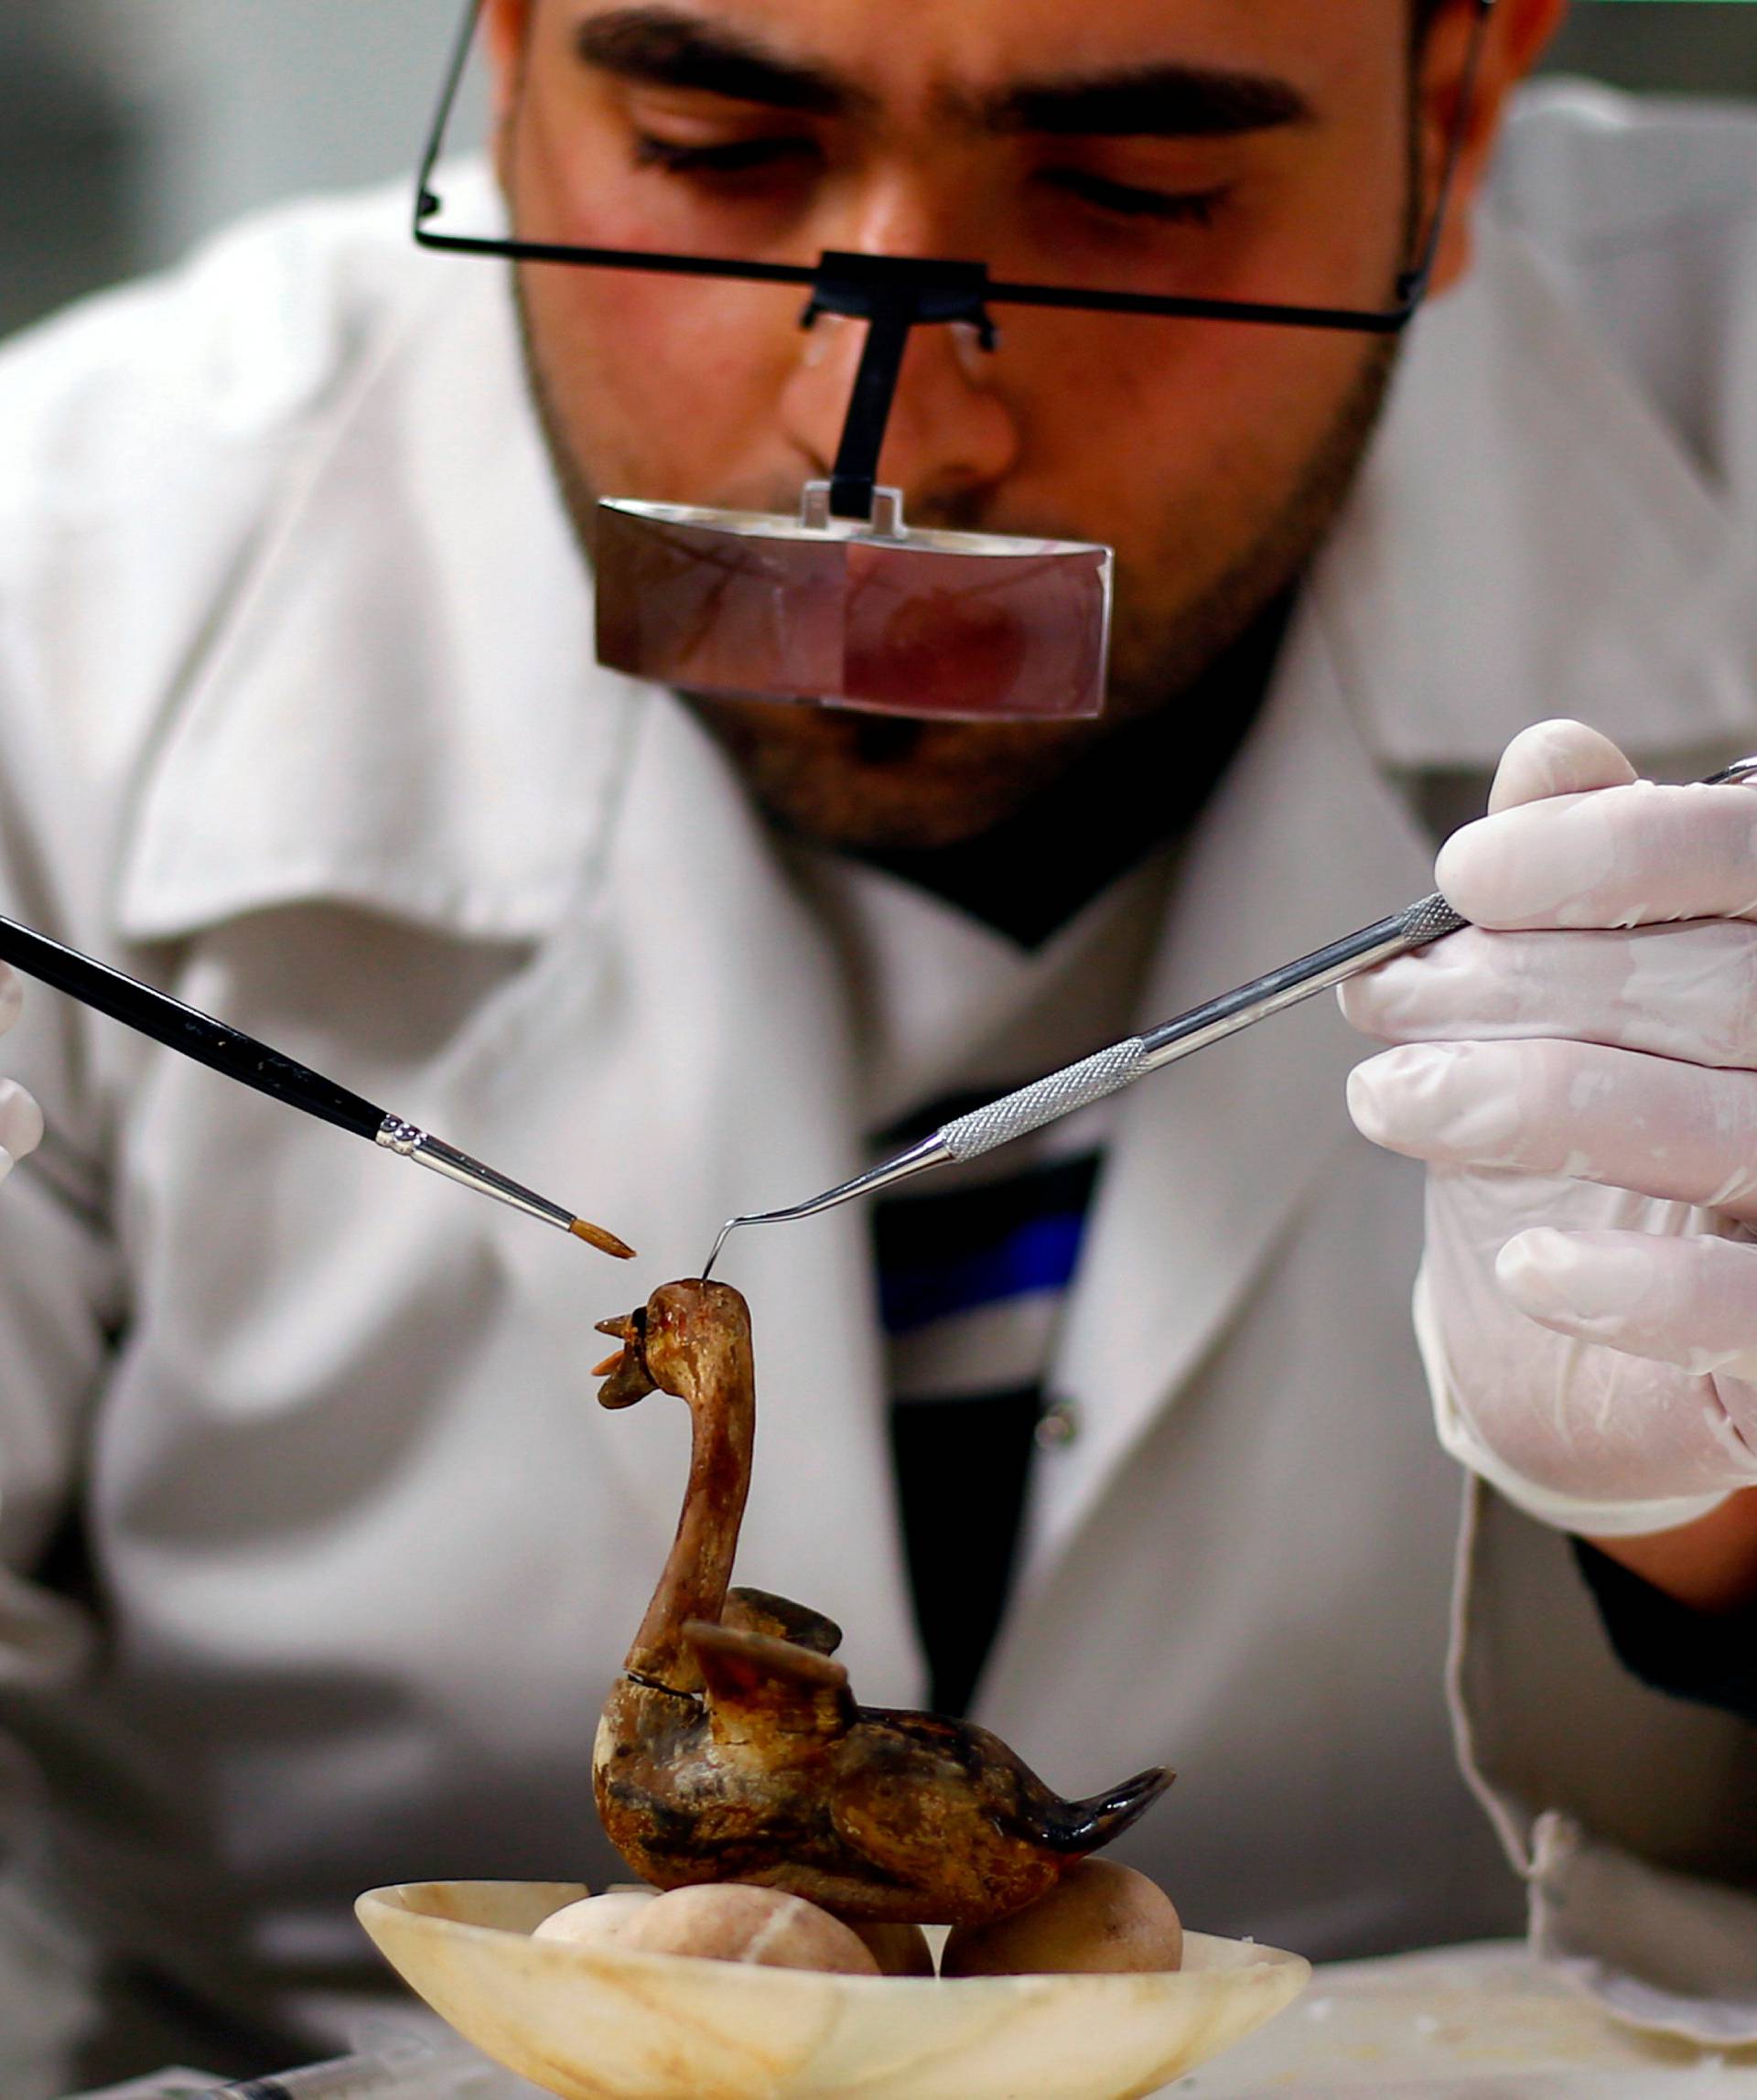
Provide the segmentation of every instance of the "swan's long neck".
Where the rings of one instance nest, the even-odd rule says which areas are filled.
[[[729,1582],[749,1482],[755,1425],[754,1373],[747,1332],[713,1336],[676,1382],[693,1415],[690,1472],[675,1538],[648,1609],[625,1661],[625,1670],[679,1689],[695,1689],[698,1675],[683,1642],[682,1628],[689,1620],[720,1621]]]

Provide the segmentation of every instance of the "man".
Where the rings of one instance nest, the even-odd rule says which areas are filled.
[[[584,564],[593,492],[790,507],[835,446],[860,335],[767,289],[530,268],[415,256],[389,203],[323,207],[229,237],[178,282],[123,294],[20,346],[0,381],[0,705],[9,908],[137,969],[612,1224],[642,1249],[640,1281],[38,994],[12,1040],[49,1133],[0,1205],[5,1583],[0,1717],[16,1747],[5,2031],[22,2094],[180,2055],[245,2071],[344,2031],[371,1979],[346,1905],[359,1886],[431,1874],[605,1875],[587,1801],[592,1719],[669,1539],[684,1474],[678,1410],[606,1418],[589,1402],[593,1320],[701,1259],[719,1219],[827,1188],[951,1098],[997,1090],[1420,895],[1437,833],[1478,809],[1501,746],[1543,715],[1586,715],[1666,778],[1710,771],[1749,737],[1752,380],[1744,363],[1757,149],[1740,118],[1673,125],[1598,99],[1534,110],[1500,167],[1509,232],[1478,210],[1507,97],[1554,24],[1558,0],[1499,0],[1465,109],[1471,5],[1256,6],[706,0],[658,7],[492,0],[499,169],[514,226],[531,238],[811,255],[826,247],[984,256],[1001,275],[1205,283],[1379,305],[1424,228],[1454,126],[1466,132],[1431,311],[1401,368],[1369,337],[1010,314],[992,356],[948,328],[912,342],[883,466],[916,519],[1106,541],[1119,555],[1115,690],[1096,731],[922,727],[677,697],[592,670]],[[1745,1263],[1752,811],[1741,790],[1638,791],[1618,746],[1576,727],[1522,738],[1441,875],[1484,925],[1353,995],[1355,1018],[1396,1048],[1353,1082],[1370,1135],[1435,1162],[1420,1327],[1447,1444],[1473,1466],[1453,1678],[1471,1801],[1442,1697],[1458,1474],[1433,1444],[1409,1321],[1420,1177],[1350,1134],[1339,1103],[1359,1041],[1310,1007],[906,1206],[739,1235],[723,1269],[753,1303],[764,1424],[739,1574],[835,1615],[861,1697],[967,1703],[1068,1793],[1164,1759],[1183,1776],[1128,1847],[1198,1923],[1334,1955],[1516,1929],[1525,1877],[1538,1941],[1631,2008],[1747,2036],[1757,1859],[1738,1628],[1754,1588]]]

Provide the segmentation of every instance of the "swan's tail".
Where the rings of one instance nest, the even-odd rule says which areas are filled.
[[[1042,1815],[1040,1839],[1049,1850],[1080,1857],[1107,1846],[1132,1825],[1170,1784],[1175,1774],[1164,1768],[1152,1768],[1102,1793],[1081,1801],[1056,1800]]]

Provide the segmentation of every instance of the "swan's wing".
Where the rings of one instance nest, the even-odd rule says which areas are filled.
[[[832,1654],[840,1644],[843,1632],[831,1619],[807,1607],[755,1588],[738,1587],[728,1591],[720,1624],[734,1630],[768,1635],[825,1655]]]
[[[853,1726],[857,1712],[845,1665],[789,1641],[694,1620],[683,1630],[703,1674],[713,1734],[717,1743],[777,1767],[814,1757]]]

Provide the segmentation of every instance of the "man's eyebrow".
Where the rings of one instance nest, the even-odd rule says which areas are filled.
[[[812,115],[836,116],[869,107],[873,98],[849,81],[774,52],[746,33],[674,6],[655,5],[619,8],[594,16],[579,24],[574,38],[577,54],[589,65],[629,81],[703,92]]]
[[[1308,123],[1316,114],[1308,98],[1291,83],[1277,76],[1168,62],[1080,78],[1021,82],[983,103],[980,119],[989,129],[1063,135],[1190,137],[1225,137]]]

